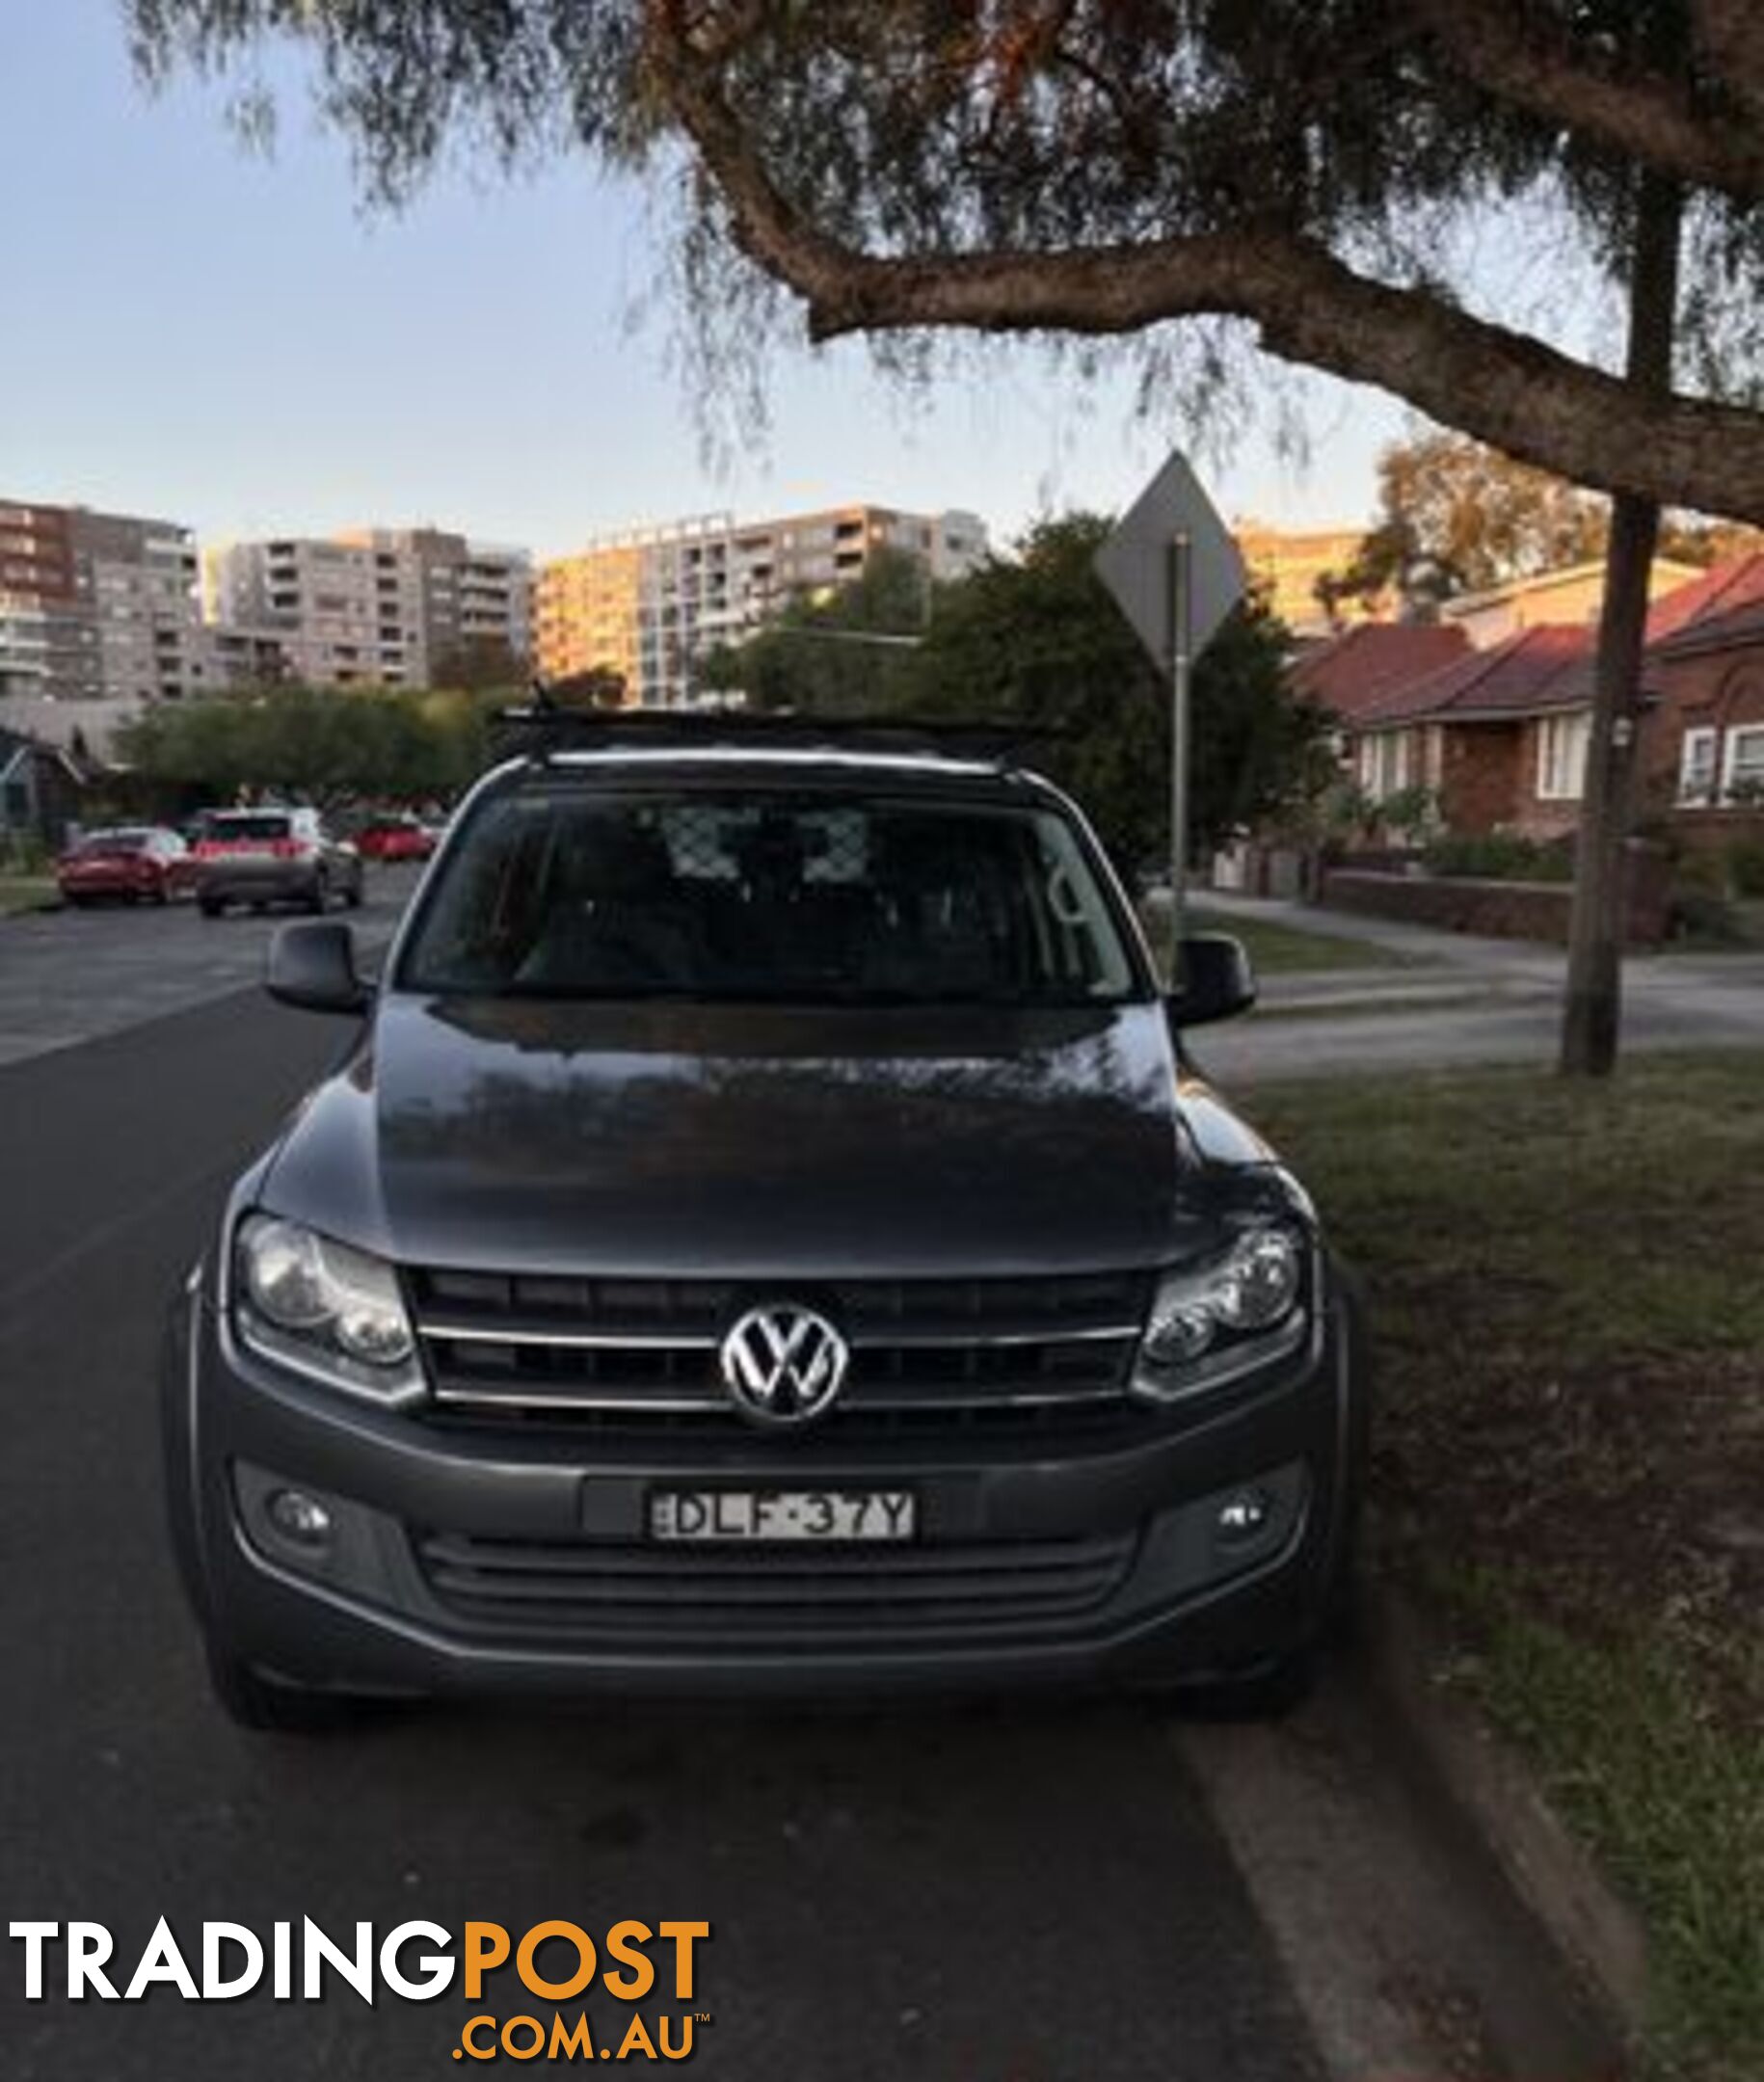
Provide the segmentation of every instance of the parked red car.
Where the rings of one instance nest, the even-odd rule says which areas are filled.
[[[161,827],[136,826],[102,829],[89,833],[62,855],[57,864],[58,886],[67,902],[80,907],[103,899],[163,903],[189,894],[195,884],[196,865],[180,835]]]
[[[437,835],[413,815],[389,815],[373,819],[361,829],[355,842],[363,857],[381,862],[424,861],[435,851]]]

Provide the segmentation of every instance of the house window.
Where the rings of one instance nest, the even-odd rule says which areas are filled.
[[[1723,791],[1723,800],[1731,803],[1764,803],[1764,724],[1728,730],[1726,734]]]
[[[1360,740],[1358,761],[1360,787],[1374,800],[1381,801],[1407,787],[1413,778],[1413,733],[1405,730],[1371,734]]]
[[[1583,792],[1590,721],[1586,713],[1547,717],[1538,725],[1537,792],[1539,800],[1579,801]]]
[[[1680,803],[1687,805],[1706,805],[1713,799],[1717,768],[1717,732],[1712,728],[1701,727],[1686,730],[1682,737],[1678,796]]]

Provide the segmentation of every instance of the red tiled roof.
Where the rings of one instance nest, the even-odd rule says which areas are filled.
[[[1468,644],[1463,629],[1444,625],[1369,623],[1358,625],[1309,651],[1292,671],[1292,687],[1343,721],[1355,721],[1369,707],[1461,655]]]
[[[1588,698],[1586,669],[1592,653],[1593,631],[1579,626],[1540,625],[1523,629],[1491,648],[1473,651],[1430,674],[1397,688],[1379,702],[1365,707],[1353,720],[1363,729],[1423,720],[1446,720],[1492,715],[1516,717],[1584,705]]]
[[[1680,642],[1713,640],[1718,632],[1751,635],[1764,605],[1764,551],[1757,550],[1716,565],[1699,577],[1661,597],[1650,609],[1646,634],[1650,647],[1664,647]]]
[[[1648,659],[1688,649],[1764,640],[1764,552],[1751,552],[1712,567],[1709,571],[1653,601],[1645,628]],[[1595,641],[1591,641],[1576,675],[1561,684],[1559,707],[1590,706],[1593,700]]]
[[[1764,603],[1764,551],[1747,553],[1715,566],[1696,579],[1660,597],[1650,608],[1647,632],[1650,644],[1663,644],[1691,627]]]

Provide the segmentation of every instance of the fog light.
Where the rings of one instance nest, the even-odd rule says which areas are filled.
[[[1267,1528],[1274,1505],[1267,1491],[1257,1486],[1233,1492],[1218,1506],[1216,1515],[1216,1534],[1222,1543],[1239,1544],[1253,1540]]]
[[[270,1522],[281,1536],[301,1546],[315,1549],[329,1545],[334,1529],[331,1510],[319,1500],[298,1489],[282,1488],[273,1492],[264,1507]]]

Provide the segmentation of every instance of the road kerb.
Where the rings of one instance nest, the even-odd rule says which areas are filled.
[[[1367,1590],[1367,1666],[1372,1681],[1406,1726],[1438,1780],[1439,1786],[1487,1846],[1512,1887],[1629,2043],[1640,2042],[1647,2013],[1648,1972],[1645,1937],[1639,1918],[1564,1823],[1519,1753],[1443,1681],[1451,1654],[1433,1622],[1403,1593],[1384,1585]]]

